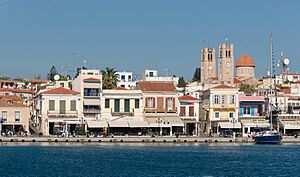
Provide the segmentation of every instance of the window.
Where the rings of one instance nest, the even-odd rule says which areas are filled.
[[[128,80],[131,80],[132,78],[132,76],[130,75],[128,75]]]
[[[125,75],[121,75],[121,80],[125,80]]]
[[[137,110],[140,106],[140,104],[139,99],[135,99],[135,107]]]
[[[173,99],[174,98],[170,97],[168,98],[167,99],[167,109],[169,110],[173,110]]]
[[[110,108],[110,100],[109,99],[105,99],[105,108]]]
[[[226,95],[222,95],[221,98],[221,104],[226,104]]]
[[[215,118],[220,118],[220,112],[214,112]]]
[[[230,119],[234,118],[234,113],[233,112],[229,112],[229,118],[232,118]]]
[[[154,108],[154,98],[150,97],[149,97],[147,98],[146,99],[146,107],[149,108]]]
[[[154,73],[153,75],[153,72],[149,72],[149,77],[153,77]]]
[[[76,100],[71,100],[71,111],[76,111]]]
[[[60,87],[64,87],[64,83],[60,83]]]
[[[84,91],[84,96],[97,96],[98,98],[99,94],[99,89],[91,88],[85,88]]]
[[[249,115],[250,113],[250,107],[244,107],[243,110],[244,108],[243,114],[245,114]]]
[[[214,95],[214,104],[219,104],[219,95]]]
[[[64,100],[60,100],[60,109],[59,110],[60,114],[66,114],[66,101]]]
[[[114,112],[120,112],[120,99],[114,99]]]
[[[7,122],[7,111],[2,111],[2,120],[3,122]]]
[[[55,109],[55,100],[49,100],[49,111],[54,111]]]
[[[235,104],[235,95],[230,95],[230,104]]]
[[[94,75],[94,73],[92,72],[88,72],[87,75]]]
[[[124,102],[124,109],[125,107],[124,111],[126,112],[130,112],[130,99],[125,99]]]
[[[15,122],[20,122],[20,111],[15,111]]]

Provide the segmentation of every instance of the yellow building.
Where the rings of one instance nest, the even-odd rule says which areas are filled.
[[[201,128],[207,133],[215,133],[219,134],[223,129],[233,129],[238,132],[242,125],[238,121],[238,110],[239,106],[238,101],[238,89],[227,85],[222,84],[204,91],[203,94],[203,100],[201,114],[201,118],[204,126]]]

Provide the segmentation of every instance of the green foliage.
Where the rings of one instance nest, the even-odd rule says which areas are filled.
[[[201,80],[201,69],[200,68],[196,68],[194,73],[192,81],[195,82],[200,82]]]
[[[2,76],[1,75],[0,80],[8,80],[11,79],[7,76]]]
[[[52,66],[49,73],[48,72],[47,79],[53,81],[54,81],[54,76],[59,74],[55,66]]]
[[[80,126],[82,127],[78,127],[75,129],[75,133],[78,135],[86,135],[85,128],[84,126]]]
[[[114,69],[115,68],[112,68],[106,67],[106,69],[101,71],[102,73],[102,77],[103,89],[111,89],[117,86],[118,79],[118,75]]]
[[[245,83],[241,83],[239,86],[239,91],[241,91],[245,93],[246,94],[252,94],[256,92],[256,87],[253,85]]]
[[[186,86],[186,83],[183,77],[179,77],[178,83],[177,86],[178,87],[182,88]]]
[[[25,82],[25,80],[24,79],[20,77],[17,77],[12,80],[20,82]]]

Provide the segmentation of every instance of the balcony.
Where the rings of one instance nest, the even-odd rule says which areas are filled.
[[[133,116],[134,114],[134,109],[132,109],[132,112],[126,112],[122,111],[116,112],[112,109],[111,110],[111,115],[114,116]]]
[[[58,117],[56,118],[65,117],[78,117],[78,112],[76,111],[58,111],[60,110],[49,111],[48,109],[47,113],[48,117]]]
[[[100,109],[96,109],[90,108],[92,109],[83,109],[83,113],[86,114],[100,114]]]
[[[85,88],[84,91],[84,95],[83,95],[86,100],[86,98],[90,99],[88,98],[94,99],[98,99],[100,98],[100,94],[99,89],[89,88]]]

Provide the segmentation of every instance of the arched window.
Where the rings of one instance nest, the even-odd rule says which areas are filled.
[[[226,54],[225,55],[227,59],[228,56],[228,51],[226,49]]]
[[[229,56],[227,57],[231,57],[231,51],[229,49],[228,54]]]

